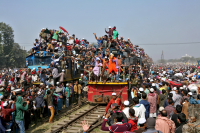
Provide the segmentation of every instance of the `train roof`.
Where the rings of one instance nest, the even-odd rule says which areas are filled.
[[[25,58],[30,57],[34,55],[36,56],[37,54],[37,56],[42,53],[47,56],[53,56],[53,53],[51,53],[47,51],[39,51],[35,53],[27,56],[27,57]]]

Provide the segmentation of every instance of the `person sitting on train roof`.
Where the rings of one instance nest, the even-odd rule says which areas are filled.
[[[117,95],[114,91],[112,94],[112,98],[108,104],[106,108],[106,113],[108,113],[108,110],[112,107],[110,106],[114,103],[116,103],[120,106],[122,106],[122,103],[120,97],[119,99]],[[119,93],[119,97],[121,95],[122,91]]]
[[[123,133],[125,131],[130,131],[130,130],[132,126],[130,123],[124,123],[122,122],[123,118],[123,114],[121,112],[117,112],[115,113],[115,117],[114,121],[115,119],[115,124],[108,127],[106,127],[106,121],[107,123],[109,116],[110,118],[110,113],[107,114],[105,118],[103,123],[102,124],[101,130],[105,131],[109,131],[115,133]]]
[[[113,30],[111,26],[108,27],[109,30],[107,32],[105,27],[105,31],[109,36],[113,36]]]

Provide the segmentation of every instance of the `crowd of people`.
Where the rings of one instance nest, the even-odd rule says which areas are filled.
[[[3,69],[0,75],[0,97],[1,101],[0,108],[0,128],[1,132],[18,132],[23,133],[30,128],[30,124],[37,123],[45,117],[49,117],[49,123],[54,123],[54,115],[59,115],[60,111],[65,108],[69,109],[81,99],[87,99],[88,82],[92,81],[101,82],[129,82],[130,86],[130,96],[129,101],[121,101],[120,97],[117,97],[115,91],[112,95],[112,99],[106,108],[105,119],[102,128],[103,131],[118,132],[137,132],[135,133],[146,132],[148,133],[157,131],[161,133],[171,133],[175,132],[179,133],[184,124],[191,121],[188,115],[188,108],[189,104],[199,104],[199,86],[197,85],[199,76],[197,67],[193,66],[164,66],[152,65],[152,59],[146,54],[144,50],[138,46],[133,44],[130,39],[125,40],[123,37],[119,37],[119,33],[115,26],[105,30],[106,35],[99,37],[94,33],[98,44],[90,44],[85,38],[79,39],[74,35],[70,35],[62,26],[61,30],[54,30],[42,29],[39,36],[39,39],[35,39],[34,48],[33,46],[31,55],[39,51],[48,51],[54,55],[48,69],[42,69],[42,67],[30,69],[31,68],[13,69]],[[66,76],[69,71],[74,75],[80,74],[79,80],[65,83]],[[87,122],[82,122],[85,132],[89,126]],[[110,127],[105,127],[107,122]],[[35,82],[40,83],[38,86]],[[131,107],[129,106],[135,104]]]
[[[195,127],[199,125],[198,121],[199,115],[199,111],[189,111],[189,106],[194,105],[200,104],[200,86],[199,81],[200,75],[199,70],[197,66],[188,66],[184,65],[180,66],[165,66],[163,65],[161,66],[156,65],[151,67],[150,73],[148,78],[141,79],[142,75],[138,75],[133,79],[142,80],[136,84],[132,84],[131,99],[127,101],[121,101],[121,98],[114,91],[112,94],[112,98],[108,104],[107,103],[106,112],[104,116],[104,121],[101,128],[103,131],[107,131],[115,133],[190,133]],[[83,129],[86,133],[90,126],[87,121],[85,121],[82,122]],[[189,124],[194,126],[191,128],[189,128]],[[197,114],[194,113],[197,112]]]
[[[1,132],[19,132],[23,133],[30,128],[30,124],[36,123],[48,115],[49,119],[49,123],[53,123],[55,115],[59,115],[59,112],[64,108],[70,108],[72,105],[77,103],[79,99],[83,98],[87,99],[87,93],[88,89],[87,84],[90,81],[102,81],[107,82],[111,81],[113,82],[118,81],[118,82],[130,80],[130,68],[124,68],[130,64],[130,59],[133,65],[131,72],[139,72],[145,64],[143,62],[147,62],[151,60],[144,50],[138,46],[131,43],[130,39],[125,40],[123,37],[119,37],[119,34],[115,27],[109,27],[109,31],[105,31],[106,36],[98,37],[94,32],[94,35],[97,41],[97,44],[90,44],[85,38],[79,39],[73,34],[71,36],[62,26],[59,30],[50,30],[44,27],[41,31],[38,39],[35,39],[34,45],[30,54],[31,55],[43,51],[47,51],[53,55],[49,64],[49,68],[45,69],[41,67],[31,69],[27,68],[16,69],[8,68],[3,69],[0,74],[0,80],[1,116],[1,124],[0,128]],[[80,74],[79,80],[65,83],[66,76],[69,71],[71,71],[72,80],[74,75]],[[129,58],[133,56],[133,60]],[[144,61],[140,61],[142,57]]]

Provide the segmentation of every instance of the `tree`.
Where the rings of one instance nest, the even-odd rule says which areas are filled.
[[[11,27],[5,23],[1,22],[0,25],[0,58],[1,62],[0,63],[0,67],[7,67],[5,68],[12,67],[24,67],[25,65],[25,56],[27,55],[25,50],[21,49],[19,44],[15,43],[14,42],[14,32],[12,28],[13,27]]]

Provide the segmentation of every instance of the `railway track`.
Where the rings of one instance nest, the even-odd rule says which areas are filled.
[[[76,113],[73,115],[69,116],[69,120],[64,120],[60,122],[56,125],[51,127],[51,133],[81,133],[83,132],[82,128],[81,121],[88,121],[89,125],[92,125],[90,131],[91,131],[98,126],[101,121],[103,115],[105,111],[105,106],[101,106],[98,105],[94,106],[90,107],[92,108],[85,109]]]
[[[78,105],[78,103],[75,105],[71,105],[70,108],[71,109],[65,108],[62,110],[61,111],[59,114],[60,115],[55,115],[54,121],[58,121],[62,118],[71,114],[77,110],[78,110],[84,107],[85,106],[90,105],[85,101],[87,100],[82,100]],[[40,124],[43,124],[49,121],[49,117],[44,117],[42,121],[44,121]],[[49,129],[42,131],[46,133],[48,132],[49,133],[48,130]]]

